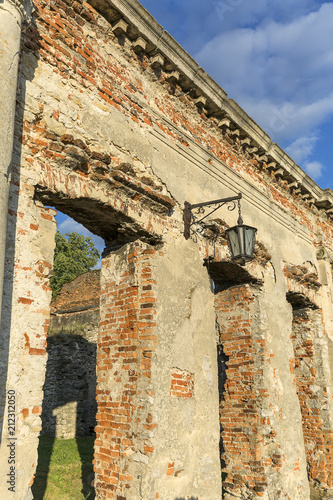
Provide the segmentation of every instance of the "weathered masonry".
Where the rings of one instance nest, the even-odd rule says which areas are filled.
[[[219,500],[223,498],[310,499],[310,486],[317,484],[328,491],[333,485],[333,412],[332,401],[333,325],[332,321],[333,191],[320,189],[196,63],[149,14],[136,0],[44,1],[1,0],[0,5],[0,129],[0,187],[1,209],[0,280],[3,287],[0,360],[1,420],[0,499],[30,500],[36,466],[47,358],[46,341],[50,312],[49,278],[52,271],[56,208],[66,213],[106,240],[100,280],[100,311],[97,356],[97,419],[94,463],[96,498],[117,500],[182,499]],[[258,228],[255,259],[243,267],[231,261],[224,230],[236,223],[236,213],[221,209],[189,241],[183,237],[183,202],[197,203],[232,196],[242,192],[244,222]],[[7,462],[12,453],[14,470]]]
[[[41,433],[50,437],[71,438],[87,436],[92,434],[96,425],[96,350],[98,335],[99,314],[100,270],[95,270],[79,276],[70,283],[64,285],[61,291],[51,303],[51,312],[47,342],[47,360],[45,380],[43,388],[44,394],[42,408],[42,428]]]

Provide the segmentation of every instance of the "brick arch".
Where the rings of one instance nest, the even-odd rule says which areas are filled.
[[[142,195],[136,198],[132,192],[127,192],[124,187],[125,193],[120,194],[114,186],[104,179],[91,182],[91,180],[81,176],[76,172],[69,172],[51,169],[46,177],[42,175],[40,181],[34,188],[34,198],[47,206],[53,206],[83,225],[93,233],[101,237],[107,242],[112,240],[117,241],[119,245],[140,239],[154,245],[161,242],[161,217],[165,221],[174,203],[171,199],[160,206],[157,200],[149,202],[150,198]],[[157,205],[162,214],[157,212]]]

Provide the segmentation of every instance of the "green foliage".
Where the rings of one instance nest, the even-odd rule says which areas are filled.
[[[91,237],[85,237],[74,232],[70,233],[61,234],[57,231],[55,238],[56,244],[54,259],[54,273],[50,280],[53,298],[58,293],[64,284],[70,282],[78,276],[90,270],[97,264],[100,254],[94,245]]]

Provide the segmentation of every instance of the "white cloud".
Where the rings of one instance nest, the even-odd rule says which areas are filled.
[[[225,33],[240,28],[252,27],[275,20],[281,22],[289,22],[300,16],[316,10],[321,4],[322,0],[204,0],[182,0],[177,2],[173,0],[158,1],[154,0],[141,0],[142,5],[162,24],[191,55],[199,51],[202,46],[220,33]]]
[[[291,0],[287,1],[275,0],[253,0],[249,2],[246,0],[213,0],[213,6],[218,17],[223,24],[223,29],[252,25],[261,22],[264,18],[267,22],[272,19],[277,19],[283,22],[292,20],[300,15],[304,15],[312,11],[323,2],[319,0]]]
[[[317,11],[309,12],[301,16],[294,17],[292,21],[263,20],[255,27],[237,29],[221,33],[205,45],[196,56],[200,63],[245,110],[271,135],[273,140],[279,142],[295,141],[300,135],[308,135],[312,129],[322,124],[333,112],[333,95],[331,83],[333,79],[333,45],[331,36],[333,21],[333,3],[323,3]],[[290,11],[299,2],[291,2]],[[269,9],[266,2],[261,2],[263,8]],[[314,2],[307,2],[307,8],[314,5]],[[256,5],[261,3],[257,0]]]
[[[67,232],[76,232],[79,234],[86,236],[92,236],[92,233],[81,224],[69,217],[67,217],[64,221],[59,224],[58,229],[61,234],[63,234]]]
[[[209,0],[183,0],[179,2],[168,0],[161,2],[154,0],[140,0],[157,19],[195,58],[199,63],[257,123],[299,163],[316,177],[323,172],[323,165],[314,161],[317,147],[325,148],[322,129],[323,125],[333,123],[333,38],[331,33],[333,24],[333,1],[313,0]],[[327,184],[330,171],[326,167],[325,180]]]
[[[296,163],[301,163],[308,159],[313,153],[316,144],[318,140],[318,136],[314,134],[300,137],[294,141],[291,145],[286,148],[286,153],[293,158]]]
[[[319,179],[322,176],[325,169],[324,165],[318,161],[310,161],[312,155],[316,144],[318,140],[318,136],[314,133],[312,135],[300,137],[296,140],[288,147],[286,148],[286,152],[301,166],[306,173],[315,180]]]
[[[303,169],[315,180],[322,176],[324,169],[324,167],[321,162],[315,161],[311,162],[310,162],[303,165]]]

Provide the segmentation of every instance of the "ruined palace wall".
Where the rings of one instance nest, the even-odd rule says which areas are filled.
[[[97,390],[98,415],[95,462],[97,498],[182,498],[186,494],[193,497],[220,498],[221,484],[219,458],[219,433],[217,377],[215,319],[212,313],[213,298],[205,270],[201,265],[195,265],[190,275],[187,271],[187,265],[199,264],[197,252],[187,249],[185,240],[169,246],[162,253],[134,243],[103,260],[101,286],[101,325],[97,358],[98,385]]]
[[[289,362],[294,356],[291,338],[292,308],[285,297],[288,289],[284,271],[287,262],[300,267],[306,262],[318,270],[317,251],[326,248],[322,257],[328,266],[332,249],[332,222],[326,210],[331,207],[331,193],[323,192],[226,95],[162,29],[134,0],[99,3],[97,12],[90,4],[60,0],[50,3],[36,0],[34,20],[23,39],[19,83],[8,257],[17,266],[13,294],[8,280],[7,318],[23,317],[29,341],[22,334],[22,323],[13,320],[10,326],[9,373],[7,388],[19,387],[17,430],[22,461],[18,498],[24,498],[35,471],[45,361],[45,325],[40,310],[48,318],[50,295],[47,273],[39,267],[40,256],[51,266],[55,226],[49,204],[65,212],[105,239],[107,246],[102,265],[105,293],[109,301],[101,307],[100,337],[109,332],[111,338],[101,339],[99,369],[98,410],[106,403],[107,412],[99,411],[95,459],[97,497],[138,499],[157,494],[166,500],[192,496],[204,499],[219,498],[221,490],[218,437],[219,433],[215,315],[209,277],[203,265],[203,257],[230,260],[222,230],[236,223],[236,212],[219,212],[221,234],[215,246],[207,244],[208,230],[195,241],[183,239],[182,208],[185,200],[194,203],[242,193],[244,222],[258,227],[258,241],[268,255],[264,261],[258,251],[256,259],[245,267],[259,288],[250,336],[260,339],[265,347],[265,355],[256,359],[256,370],[263,370],[261,386],[269,391],[267,398],[259,398],[255,417],[274,434],[274,445],[283,459],[278,468],[262,442],[264,467],[277,471],[275,484],[263,481],[255,495],[268,499],[280,485],[282,498],[309,498],[300,408]],[[151,250],[154,281],[154,303],[150,325],[138,325],[144,297],[141,263],[129,262],[127,250],[137,239],[138,247]],[[111,316],[116,285],[132,276],[135,286],[128,298],[135,317],[124,318],[125,325],[114,329]],[[331,281],[321,282],[314,300],[330,318]],[[126,360],[133,346],[137,356],[134,376]],[[126,335],[135,335],[128,345],[117,341],[123,327]],[[34,297],[19,295],[27,279]],[[127,429],[135,424],[138,430],[133,443]],[[144,327],[152,328],[154,338],[145,338]],[[23,352],[19,373],[16,368],[18,351]],[[121,372],[113,365],[111,354],[118,358]],[[32,369],[38,380],[30,392]],[[112,269],[112,261],[122,261],[121,269]],[[253,441],[255,432],[249,431],[246,438]],[[175,386],[188,387],[183,393]],[[125,425],[120,436],[118,424]],[[134,389],[125,385],[134,382]]]
[[[30,50],[22,55],[22,76],[26,78],[25,133],[27,160],[37,153],[43,181],[47,186],[47,165],[81,172],[81,177],[94,178],[109,176],[119,192],[123,182],[133,189],[143,189],[145,193],[154,188],[166,195],[169,191],[180,206],[187,197],[193,202],[242,191],[245,197],[244,210],[248,222],[265,228],[260,238],[272,255],[279,251],[286,262],[293,259],[298,262],[315,261],[313,246],[327,243],[328,247],[332,247],[332,227],[324,212],[320,212],[309,196],[298,192],[288,179],[269,166],[275,155],[276,145],[272,145],[263,157],[259,154],[263,148],[258,143],[254,153],[243,144],[235,130],[220,126],[220,120],[204,105],[206,98],[197,99],[198,89],[188,83],[186,93],[174,74],[162,66],[157,70],[135,38],[139,34],[113,33],[111,24],[87,4],[53,4],[51,10],[42,1],[38,6],[37,27],[31,27],[26,45]],[[128,160],[132,168],[116,173],[117,167]],[[153,180],[147,181],[147,172],[153,173],[161,182],[155,186]],[[38,50],[39,60],[34,63],[31,48]],[[311,180],[303,172],[301,180],[306,187]],[[234,222],[234,217],[226,213],[224,216],[229,224]],[[289,174],[290,178],[299,174],[297,169]],[[276,246],[278,241],[284,241],[284,245]],[[268,142],[262,130],[261,136]],[[318,229],[322,235],[317,239]],[[136,187],[132,177],[138,181]]]

